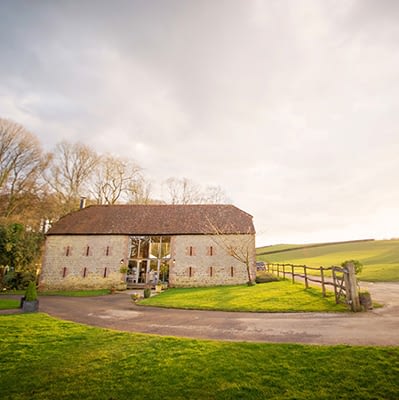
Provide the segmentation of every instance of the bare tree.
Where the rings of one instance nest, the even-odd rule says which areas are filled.
[[[79,203],[79,198],[89,190],[90,180],[98,163],[98,155],[88,146],[81,143],[71,143],[64,141],[57,145],[53,154],[51,163],[46,179],[50,187],[57,196],[59,202],[61,215],[78,208]]]
[[[171,177],[166,180],[165,184],[167,188],[169,197],[168,202],[172,204],[199,204],[201,201],[201,194],[199,186],[193,182],[186,178],[175,178]]]
[[[226,194],[223,189],[219,186],[207,186],[204,192],[202,203],[207,204],[223,204],[227,203],[227,198]]]
[[[28,204],[32,206],[31,200],[36,198],[40,190],[40,177],[48,164],[48,158],[43,152],[37,138],[22,126],[16,123],[6,119],[0,119],[0,182],[1,204],[1,212],[2,216],[7,218],[21,211],[28,200]]]
[[[132,182],[129,188],[129,194],[128,203],[133,204],[150,204],[159,203],[159,201],[152,199],[150,195],[151,191],[151,183],[146,180],[143,175],[140,174],[134,182]]]
[[[168,193],[168,198],[167,202],[173,204],[221,204],[226,202],[226,196],[223,190],[218,186],[209,186],[204,189],[199,185],[192,181],[186,178],[172,178],[166,179],[165,183]]]
[[[119,200],[126,198],[141,179],[141,175],[140,174],[141,168],[132,161],[120,158],[110,155],[100,156],[93,182],[91,192],[93,194],[97,204],[114,204]]]

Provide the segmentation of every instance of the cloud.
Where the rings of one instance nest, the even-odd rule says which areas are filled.
[[[101,152],[110,152],[135,159],[156,183],[171,176],[186,177],[205,185],[220,185],[237,205],[254,215],[257,228],[266,243],[280,241],[339,240],[345,237],[370,235],[373,230],[393,232],[395,217],[387,218],[384,207],[394,214],[399,192],[394,183],[399,179],[397,126],[399,53],[397,49],[399,9],[395,1],[357,1],[345,2],[304,0],[300,2],[280,1],[117,1],[51,2],[42,0],[34,3],[4,1],[0,6],[3,21],[0,28],[2,62],[0,66],[0,115],[18,121],[37,134],[48,149],[61,140],[81,140]]]

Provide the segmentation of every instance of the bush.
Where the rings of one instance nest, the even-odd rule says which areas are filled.
[[[360,261],[351,259],[353,260],[348,260],[344,261],[341,265],[343,267],[345,267],[346,264],[352,263],[354,265],[355,269],[355,274],[357,275],[361,273],[362,271],[363,265]]]
[[[256,277],[256,283],[265,283],[279,281],[279,280],[277,277],[270,273],[266,272],[260,272]]]
[[[144,291],[144,298],[148,298],[151,297],[151,289],[149,288],[145,288]]]
[[[36,283],[33,281],[31,281],[28,286],[25,293],[25,301],[35,301],[37,300],[37,296]]]
[[[3,278],[2,285],[3,286],[8,289],[22,290],[27,288],[30,282],[36,280],[36,273],[29,271],[12,271],[5,274]]]
[[[120,273],[124,274],[127,273],[128,269],[128,266],[126,264],[122,264],[120,267]]]

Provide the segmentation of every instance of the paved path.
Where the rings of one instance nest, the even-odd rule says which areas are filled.
[[[371,345],[399,345],[399,283],[368,284],[373,300],[385,304],[383,308],[376,309],[365,313],[262,313],[177,310],[137,306],[131,302],[130,297],[126,294],[89,298],[58,297],[46,296],[40,298],[40,311],[65,319],[90,325],[126,331],[175,336],[223,340],[290,343]]]

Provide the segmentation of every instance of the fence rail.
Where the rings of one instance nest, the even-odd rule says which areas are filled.
[[[321,285],[323,297],[326,297],[326,286],[333,286],[336,304],[344,302],[350,306],[353,311],[358,311],[359,306],[356,299],[358,298],[356,278],[354,272],[354,267],[351,263],[343,267],[334,266],[328,267],[311,267],[304,265],[270,263],[271,264],[266,264],[266,270],[271,273],[283,278],[286,279],[287,275],[291,277],[292,283],[295,283],[295,279],[299,278],[303,280],[306,288],[309,288],[309,282],[313,282]],[[326,276],[326,271],[331,271],[331,278]]]

